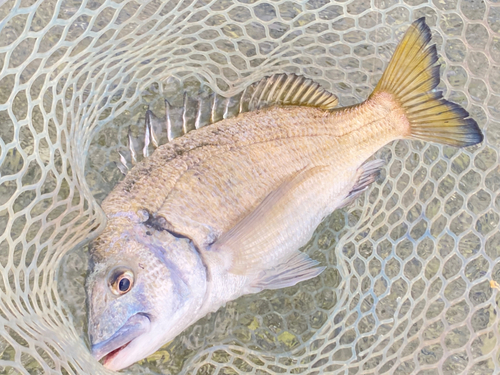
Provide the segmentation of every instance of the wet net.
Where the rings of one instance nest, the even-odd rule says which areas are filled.
[[[86,243],[101,230],[105,219],[98,205],[120,178],[118,150],[126,148],[129,129],[139,135],[147,108],[160,116],[165,110],[165,98],[174,106],[182,104],[183,95],[232,95],[266,75],[284,72],[306,75],[339,96],[341,107],[364,100],[377,83],[398,39],[413,20],[425,15],[443,63],[441,88],[449,99],[466,107],[486,133],[484,144],[463,150],[420,142],[397,141],[381,150],[377,156],[388,162],[379,180],[354,204],[330,215],[303,250],[329,268],[319,277],[290,288],[242,297],[193,325],[171,343],[130,369],[133,373],[235,374],[239,373],[344,374],[499,374],[500,370],[498,291],[492,281],[500,281],[500,168],[497,149],[500,145],[500,5],[497,1],[353,0],[332,2],[325,0],[295,1],[276,0],[134,1],[19,0],[3,2],[0,14],[0,374],[99,374],[107,371],[90,356],[86,336],[84,284],[87,258]]]

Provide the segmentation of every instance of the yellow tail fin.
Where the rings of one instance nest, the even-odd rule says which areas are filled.
[[[483,135],[477,124],[461,106],[443,99],[441,91],[431,91],[439,84],[439,65],[435,65],[438,59],[436,45],[428,46],[432,35],[423,17],[412,23],[399,44],[387,68],[372,95],[381,92],[389,93],[404,109],[411,128],[410,138],[436,142],[459,147],[469,146],[482,142]]]

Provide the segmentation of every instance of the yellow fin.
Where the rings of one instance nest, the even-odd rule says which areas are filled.
[[[432,141],[459,147],[469,146],[482,142],[483,135],[477,124],[461,106],[443,99],[441,91],[432,91],[439,83],[439,65],[436,65],[438,57],[435,45],[429,46],[431,38],[431,32],[423,17],[412,23],[396,49],[388,66],[371,97],[381,92],[389,93],[404,109],[411,128],[408,138]]]
[[[286,105],[307,106],[316,107],[328,110],[337,106],[338,102],[338,98],[333,94],[324,89],[317,83],[303,76],[292,74],[277,74],[264,78],[248,87],[245,91],[240,102],[240,113],[264,108],[275,105]]]

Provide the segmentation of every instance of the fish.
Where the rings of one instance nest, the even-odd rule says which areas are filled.
[[[190,132],[158,147],[151,155],[135,165],[102,203],[107,220],[104,230],[92,243],[86,287],[88,302],[88,330],[93,356],[110,370],[121,370],[150,355],[201,318],[240,296],[268,289],[284,288],[318,276],[325,268],[299,250],[326,216],[356,199],[375,181],[383,165],[383,161],[370,159],[382,146],[399,139],[415,139],[459,147],[475,145],[483,141],[483,135],[478,125],[462,107],[447,100],[435,89],[440,80],[437,48],[431,43],[431,31],[422,18],[412,23],[404,35],[374,91],[363,103],[337,109],[338,98],[310,79],[292,74],[277,74],[260,80],[251,99],[253,109]]]

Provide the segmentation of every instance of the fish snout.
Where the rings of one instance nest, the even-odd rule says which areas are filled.
[[[105,361],[110,360],[110,354],[114,357],[118,352],[126,347],[133,340],[143,334],[149,332],[151,324],[151,321],[148,315],[143,313],[136,313],[127,320],[124,325],[120,328],[108,339],[98,343],[91,342],[92,348],[91,347],[92,354],[96,359],[98,361],[107,356],[109,357]],[[92,341],[92,334],[91,339]]]

